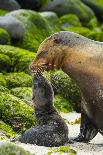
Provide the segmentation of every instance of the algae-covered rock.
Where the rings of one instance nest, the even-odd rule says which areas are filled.
[[[35,57],[35,53],[19,48],[11,46],[6,45],[2,46],[4,45],[0,45],[0,54],[3,54],[8,56],[9,57],[10,57],[12,63],[12,67],[11,70],[17,72],[17,71],[21,72],[22,71],[27,73],[31,72],[29,70],[29,66],[32,61]]]
[[[0,84],[0,92],[5,92],[9,93],[9,89],[8,89]]]
[[[6,14],[7,12],[8,14],[8,11],[4,9],[0,9],[0,16],[2,16]]]
[[[18,88],[14,88],[10,90],[10,93],[17,97],[19,97],[19,98],[24,100],[28,102],[29,103],[33,102],[32,101],[32,88],[30,87],[16,87]]]
[[[22,71],[26,73],[30,73],[29,67],[31,62],[33,61],[36,55],[36,54],[32,52],[27,52],[29,53],[26,53],[19,58],[15,66],[14,71],[17,72],[17,71],[21,72]]]
[[[57,71],[55,72],[45,73],[48,74],[44,76],[48,79],[49,79],[53,86],[55,94],[58,94],[63,96],[64,98],[70,100],[66,103],[69,103],[69,106],[71,102],[71,105],[75,110],[80,111],[80,110],[81,94],[79,89],[78,87],[70,77],[61,71]]]
[[[92,7],[92,9],[95,13],[98,18],[102,20],[103,18],[103,0],[82,0],[83,2],[84,3],[90,7],[91,9]]]
[[[17,39],[17,40],[22,38],[24,35],[24,28],[20,21],[12,16],[7,17],[9,16],[7,16],[8,14],[7,15],[0,17],[0,27],[4,29],[9,33],[11,38],[12,38],[12,41]]]
[[[5,75],[6,83],[8,88],[23,87],[31,87],[32,85],[32,80],[31,76],[23,72],[18,72],[20,73],[9,73]]]
[[[79,0],[74,0],[76,1],[72,0],[60,0],[62,1],[58,0],[48,0],[48,3],[41,8],[41,10],[46,11],[52,11],[56,12],[59,16],[61,16],[65,14],[72,13],[77,15],[80,19],[81,20],[85,22],[89,21],[94,15],[93,11],[88,7],[85,5]]]
[[[91,31],[91,30],[85,27],[79,27],[75,26],[71,26],[69,27],[65,27],[63,28],[64,30],[74,32],[84,36],[87,37],[88,35]]]
[[[53,31],[56,32],[60,31],[60,24],[61,24],[59,19],[56,13],[55,12],[47,11],[45,12],[41,12],[40,15],[45,18],[48,22],[50,26],[51,26]]]
[[[10,57],[4,54],[0,54],[0,72],[4,72],[3,73],[8,72],[12,69],[11,68],[12,65]]]
[[[6,142],[1,145],[0,146],[0,155],[32,155],[30,152],[26,151],[22,148],[12,143],[8,143]]]
[[[78,17],[74,14],[67,14],[65,15],[60,18],[61,26],[62,30],[64,27],[74,26],[78,26],[76,27],[81,26],[82,26],[82,25]]]
[[[26,10],[17,10],[19,11],[14,11],[7,14],[3,17],[0,17],[0,27],[4,28],[8,31],[9,28],[9,32],[12,39],[12,44],[20,47],[26,49],[36,52],[37,49],[40,43],[48,36],[53,32],[48,23],[40,14],[34,11]],[[17,28],[17,30],[13,31],[12,27],[12,21],[14,25],[14,28]],[[7,19],[11,21],[7,22]],[[14,34],[19,33],[16,35]],[[13,20],[10,20],[11,19]]]
[[[15,1],[17,0],[0,0],[0,9],[4,9],[10,11],[20,9],[20,5]]]
[[[73,107],[72,102],[71,102],[68,100],[64,98],[60,95],[56,95],[54,99],[54,105],[59,112],[66,112],[64,113],[69,112],[73,111]]]
[[[7,44],[7,45],[10,44],[10,37],[8,33],[5,29],[0,28],[0,44],[4,45]]]
[[[29,128],[34,125],[35,125],[35,118],[33,113],[33,109],[23,101],[16,97],[10,94],[6,93],[0,92],[0,119],[11,126],[14,130],[18,131],[21,130],[19,131],[23,131],[27,128]]]
[[[1,72],[0,74],[0,86],[4,86],[5,88],[6,84],[6,80],[5,77]]]
[[[33,10],[37,10],[48,1],[46,0],[15,0],[23,7],[21,8]]]
[[[16,133],[14,132],[10,125],[7,124],[2,121],[0,121],[0,130],[4,131],[5,135],[5,136],[10,137],[15,136]],[[0,140],[2,138],[4,138],[0,136]]]
[[[101,41],[102,43],[103,39],[103,31],[99,28],[98,27],[93,30],[95,31],[91,31],[87,36],[89,38],[97,41]]]
[[[89,21],[90,22],[85,25],[88,27],[88,28],[93,29],[99,25],[98,22],[97,18],[95,17],[93,18]]]

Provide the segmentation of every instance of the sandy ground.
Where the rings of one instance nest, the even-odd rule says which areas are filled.
[[[71,148],[72,148],[77,151],[77,155],[103,155],[103,136],[99,134],[88,144],[82,143],[78,143],[70,144]],[[33,145],[20,143],[17,142],[16,144],[22,147],[26,150],[27,150],[36,155],[47,155],[48,153],[48,148],[46,147]],[[68,125],[69,131],[69,137],[72,138],[78,135],[79,133],[80,125],[78,124],[74,125]],[[61,115],[70,122],[75,122],[75,119],[80,118],[80,114],[74,113],[64,114],[62,113]],[[53,155],[55,153],[51,154]],[[56,155],[58,154],[59,155],[57,152]]]

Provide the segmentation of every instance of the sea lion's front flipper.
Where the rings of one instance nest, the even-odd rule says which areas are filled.
[[[97,134],[98,132],[96,128],[94,126],[91,121],[87,116],[87,115],[82,112],[81,117],[81,121],[80,132],[79,136],[74,139],[74,141],[81,142],[88,142],[94,138]]]

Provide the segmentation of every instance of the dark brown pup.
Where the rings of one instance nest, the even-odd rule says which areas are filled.
[[[53,100],[54,96],[52,87],[48,81],[41,75],[39,73],[33,77],[33,97],[32,97],[35,109],[35,113],[38,123],[39,126],[35,127],[33,127],[28,130],[22,135],[14,140],[15,141],[19,141],[23,143],[27,143],[40,145],[49,147],[52,146],[57,146],[64,145],[67,141],[68,143],[68,128],[66,124],[62,118],[58,113],[55,108],[53,104]]]

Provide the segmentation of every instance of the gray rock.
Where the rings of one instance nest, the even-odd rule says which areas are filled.
[[[0,17],[0,28],[3,28],[7,30],[10,35],[12,39],[19,39],[23,37],[24,33],[24,29],[22,25],[19,20],[18,21],[15,17],[7,15],[7,16]]]
[[[74,0],[76,1],[72,0],[61,0],[63,1],[57,0],[49,0],[47,4],[41,7],[41,10],[44,11],[52,11],[56,12],[59,16],[61,16],[68,13],[72,13],[77,15],[82,21],[87,21],[91,19],[94,15],[94,13],[89,7],[85,5],[79,0]]]
[[[0,0],[0,9],[4,9],[9,11],[16,10],[20,9],[20,5],[14,0]]]

